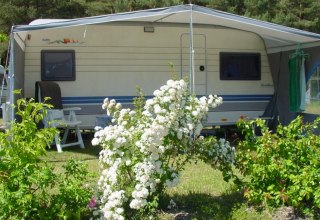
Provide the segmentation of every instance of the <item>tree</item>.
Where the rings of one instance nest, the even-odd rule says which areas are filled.
[[[9,39],[8,35],[4,34],[5,33],[0,33],[0,65],[1,65],[5,66],[6,62],[6,53],[8,46]]]
[[[179,0],[112,0],[107,2],[109,2],[110,12],[114,13],[139,10],[148,9],[152,8],[165,7],[169,6],[182,4],[183,2]],[[99,2],[103,2],[104,1],[100,0]],[[97,1],[92,1],[95,2]]]
[[[267,21],[272,21],[273,19],[277,14],[277,7],[278,0],[244,0],[244,5],[246,9],[245,12],[245,16],[254,18]]]
[[[320,14],[320,2],[312,0],[280,0],[277,4],[277,13],[271,21],[276,23],[301,29],[320,33],[319,26],[320,28],[319,12]]]
[[[246,16],[287,26],[305,30],[320,33],[320,19],[317,17],[320,12],[320,1],[308,0],[211,0],[207,6],[219,10]]]
[[[81,0],[71,0],[67,1],[51,0],[9,0],[11,1],[4,0],[0,0],[1,7],[0,8],[0,32],[9,33],[12,25],[23,24],[27,24],[36,19],[41,18],[68,18],[83,17],[86,11],[84,2]]]
[[[240,15],[242,15],[245,13],[244,0],[210,0],[209,4],[207,6],[215,9],[232,13]]]
[[[86,15],[90,16],[94,16],[104,14],[108,14],[113,13],[112,8],[113,7],[112,5],[113,1],[97,0],[87,0],[85,1],[86,9]]]

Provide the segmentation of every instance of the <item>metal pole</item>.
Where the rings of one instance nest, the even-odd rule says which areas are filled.
[[[10,52],[9,69],[9,99],[10,107],[9,105],[10,110],[10,114],[9,119],[10,121],[14,120],[14,83],[14,37],[13,28],[12,26],[10,37]]]
[[[190,12],[190,73],[189,78],[190,88],[190,92],[194,93],[195,92],[194,81],[194,50],[193,33],[193,6],[194,5],[190,4],[191,11]]]

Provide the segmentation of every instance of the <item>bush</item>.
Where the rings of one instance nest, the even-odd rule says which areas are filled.
[[[279,125],[274,133],[271,133],[266,126],[264,121],[260,119],[253,121],[240,121],[237,125],[241,128],[244,135],[244,140],[239,143],[237,150],[237,156],[236,163],[241,172],[248,180],[242,182],[244,189],[244,195],[250,202],[275,207],[286,205],[305,211],[310,208],[317,209],[320,207],[320,176],[319,172],[320,168],[320,137],[314,134],[314,130],[319,126],[320,118],[316,119],[313,123],[304,124],[300,115],[287,126]],[[261,129],[261,136],[254,135],[257,128]]]
[[[224,177],[228,180],[232,175],[232,164],[234,160],[234,150],[225,139],[218,140],[212,137],[208,138],[201,137],[202,121],[210,108],[214,108],[223,102],[220,97],[210,95],[199,99],[190,93],[187,83],[183,80],[168,80],[166,84],[154,92],[154,97],[145,101],[143,95],[135,101],[135,110],[123,109],[121,105],[114,100],[105,99],[103,107],[113,118],[114,124],[97,131],[92,141],[93,145],[101,145],[103,149],[100,153],[101,176],[98,183],[101,194],[99,200],[101,213],[107,219],[140,219],[153,216],[158,206],[159,198],[167,187],[173,187],[179,183],[179,175],[185,164],[195,159],[200,159],[219,169],[223,170]]]
[[[57,130],[53,128],[37,129],[37,125],[43,118],[45,111],[44,109],[50,107],[49,105],[34,102],[34,100],[27,101],[21,98],[17,103],[16,114],[22,119],[19,123],[15,121],[10,124],[11,128],[0,133],[0,195],[0,219],[46,219],[50,218],[54,219],[77,218],[88,209],[86,207],[89,202],[93,191],[84,186],[87,174],[86,168],[83,163],[70,160],[64,167],[64,172],[57,174],[54,170],[47,162],[40,159],[46,152],[46,146],[50,145]]]

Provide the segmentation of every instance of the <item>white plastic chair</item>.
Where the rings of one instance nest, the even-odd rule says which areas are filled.
[[[82,110],[78,107],[68,108],[63,108],[62,103],[61,96],[61,92],[60,88],[58,84],[53,82],[49,82],[36,82],[36,101],[40,102],[44,102],[44,97],[50,97],[50,99],[46,101],[46,103],[53,105],[53,109],[48,109],[47,114],[43,122],[45,127],[54,127],[58,129],[64,129],[63,137],[60,141],[60,135],[56,134],[54,139],[58,152],[62,152],[62,148],[71,146],[80,145],[80,148],[85,148],[79,126],[82,122],[77,120],[75,112],[77,110]],[[74,129],[77,137],[77,141],[70,143],[66,143],[69,132]]]

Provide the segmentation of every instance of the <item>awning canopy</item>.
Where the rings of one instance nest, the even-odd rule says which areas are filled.
[[[270,53],[295,49],[298,44],[302,47],[310,47],[320,45],[320,34],[313,33],[305,31],[271,23],[249,18],[228,13],[195,5],[180,5],[169,7],[122,13],[97,16],[74,19],[58,20],[49,20],[34,22],[29,25],[22,25],[14,26],[12,30],[14,34],[15,32],[38,30],[52,28],[59,28],[83,25],[97,24],[121,21],[149,22],[152,23],[172,23],[189,24],[191,14],[192,12],[192,21],[194,25],[198,24],[207,25],[220,26],[253,32],[257,34],[263,38],[266,46],[267,52]]]

